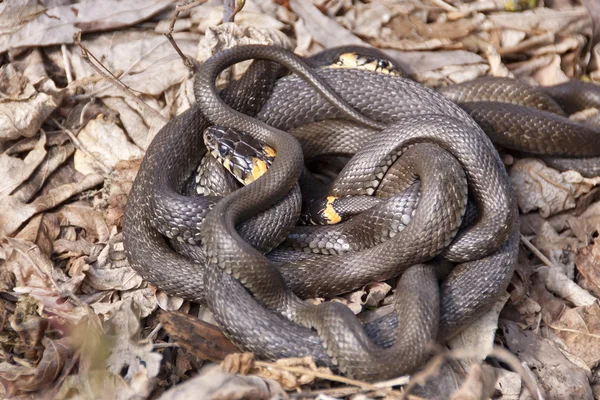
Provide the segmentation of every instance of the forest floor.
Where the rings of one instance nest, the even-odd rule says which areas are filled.
[[[145,281],[129,265],[123,251],[121,223],[128,194],[146,148],[163,124],[193,105],[192,74],[165,36],[172,25],[174,40],[183,53],[201,62],[220,50],[239,43],[267,43],[287,47],[304,56],[327,47],[360,43],[380,48],[404,64],[413,79],[431,88],[466,81],[485,75],[513,77],[535,85],[553,85],[573,79],[600,81],[600,46],[600,21],[592,21],[590,14],[600,16],[600,3],[556,0],[537,5],[536,0],[277,0],[248,0],[233,22],[224,24],[222,1],[198,1],[177,5],[171,0],[48,1],[17,0],[0,4],[0,174],[4,183],[0,188],[0,392],[6,398],[105,399],[207,399],[348,398],[551,399],[600,399],[600,381],[597,367],[600,357],[600,240],[595,240],[600,230],[600,178],[585,178],[573,171],[560,173],[538,160],[503,155],[521,210],[521,254],[508,292],[497,306],[436,354],[418,374],[385,382],[369,383],[346,379],[303,358],[264,363],[247,354],[236,354],[219,333],[195,322],[196,318],[215,323],[208,312],[197,305],[167,295]],[[373,284],[340,299],[356,312],[389,303],[391,293],[385,284]],[[183,328],[207,329],[206,348]],[[570,118],[598,117],[597,110],[587,110]]]

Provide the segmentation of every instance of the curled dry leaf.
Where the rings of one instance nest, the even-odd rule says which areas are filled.
[[[10,397],[36,391],[49,386],[60,374],[66,362],[68,362],[72,354],[73,349],[69,337],[56,341],[48,339],[44,339],[43,344],[44,348],[43,355],[37,366],[32,366],[16,365],[5,362],[0,363],[0,384],[5,395]]]
[[[169,390],[162,395],[158,400],[182,400],[192,398],[211,400],[219,400],[223,399],[236,400],[271,400],[280,399],[287,400],[288,396],[275,381],[269,380],[265,380],[255,376],[241,376],[223,373],[218,367],[213,365],[204,367],[200,372],[198,376],[187,381]]]
[[[510,178],[516,194],[519,207],[523,213],[539,209],[540,215],[545,218],[562,211],[575,207],[577,198],[587,193],[596,185],[600,184],[600,179],[585,178],[575,171],[569,171],[561,173],[551,168],[546,167],[543,162],[536,159],[524,159],[516,161],[509,172]]]
[[[40,196],[30,203],[26,204],[13,197],[0,195],[0,236],[11,235],[25,222],[38,213],[55,207],[76,194],[83,192],[101,184],[104,180],[102,176],[97,174],[91,174],[84,177],[82,180],[51,189],[44,195]]]
[[[577,306],[586,306],[594,304],[597,300],[588,292],[582,288],[566,276],[563,271],[556,267],[541,266],[536,269],[536,271],[540,279],[550,291]]]
[[[46,119],[58,106],[61,102],[65,93],[65,90],[57,90],[52,81],[47,80],[36,85],[37,89],[18,71],[9,63],[0,68],[0,82],[18,82],[18,85],[1,88],[9,91],[10,95],[0,101],[0,141],[18,139],[22,137],[32,137],[37,134],[42,124]]]
[[[90,32],[121,28],[144,20],[169,6],[172,2],[168,0],[129,0],[125,1],[109,0],[99,3],[89,0],[80,2],[75,5],[47,2],[47,8],[36,8],[37,13],[34,19],[30,13],[23,15],[20,6],[5,7],[2,11],[1,20],[13,19],[12,27],[0,35],[0,53],[12,48],[73,43],[73,36],[77,31]],[[23,7],[29,3],[27,0],[17,0]]]
[[[534,241],[536,248],[539,250],[552,261],[553,265],[560,267],[569,278],[573,278],[574,274],[574,254],[577,249],[579,243],[576,238],[560,236],[549,223],[545,222],[541,227]]]
[[[57,146],[52,146],[49,148],[46,156],[42,162],[30,177],[30,178],[18,187],[12,194],[19,200],[25,202],[30,201],[43,187],[53,173],[55,171],[69,159],[75,150],[73,143],[68,142],[63,145]]]
[[[78,149],[75,153],[74,161],[76,170],[83,174],[102,173],[102,169],[97,166],[96,161],[100,161],[104,165],[114,169],[117,162],[121,160],[129,160],[141,158],[143,154],[142,150],[128,140],[124,131],[114,122],[105,120],[103,116],[99,116],[94,119],[90,120],[78,134],[78,138],[83,146],[95,159],[92,159],[86,154]]]
[[[9,195],[21,184],[30,177],[35,170],[43,161],[47,153],[45,148],[46,140],[46,134],[41,134],[34,148],[28,152],[26,156],[22,158],[21,157],[11,156],[9,151],[0,154],[0,175],[4,177],[0,191],[0,195]]]
[[[162,312],[159,317],[162,325],[172,339],[190,353],[202,360],[210,360],[218,362],[224,359],[227,355],[240,352],[229,340],[228,340],[217,326],[207,323],[189,315],[179,312]]]
[[[122,218],[124,214],[127,201],[127,196],[132,186],[136,175],[142,160],[134,160],[132,161],[120,161],[116,164],[115,169],[111,174],[105,184],[106,204],[101,206],[105,209],[104,216],[107,226],[112,227],[120,226]]]
[[[520,360],[528,365],[531,369],[545,393],[544,398],[569,399],[594,399],[586,372],[569,361],[562,353],[553,342],[540,336],[533,332],[523,330],[515,323],[508,321],[503,321],[501,325],[508,348],[518,356]]]
[[[82,273],[69,277],[60,268],[55,268],[47,256],[43,254],[39,248],[32,243],[17,238],[7,238],[1,243],[7,257],[2,266],[3,270],[10,272],[14,275],[15,279],[14,291],[20,294],[29,294],[43,304],[43,309],[73,322],[77,322],[86,315],[86,311],[68,301],[64,301],[66,297],[75,292],[85,277]]]

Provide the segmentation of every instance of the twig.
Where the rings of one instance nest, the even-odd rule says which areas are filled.
[[[403,393],[401,400],[405,399],[409,395],[410,391],[420,384],[424,383],[438,372],[445,360],[450,359],[475,359],[481,357],[477,348],[469,349],[446,350],[441,352],[429,361],[425,369],[413,375],[409,384]],[[511,367],[514,371],[518,373],[522,379],[525,386],[533,396],[535,396],[540,400],[545,400],[537,384],[522,366],[518,358],[507,350],[500,347],[494,347],[488,356],[497,358]]]
[[[111,168],[99,160],[91,154],[79,140],[75,134],[70,130],[63,125],[57,120],[53,117],[51,117],[54,123],[67,134],[75,147],[81,151],[98,165],[105,174],[109,174],[111,172]]]
[[[330,373],[315,371],[303,368],[293,367],[262,361],[255,361],[254,365],[266,368],[270,368],[284,370],[290,372],[314,376],[319,378],[354,386],[373,391],[389,390],[392,393],[391,389],[382,388],[366,382],[343,377]]]
[[[193,71],[197,70],[198,65],[195,59],[189,57],[184,54],[176,43],[172,35],[174,28],[175,23],[180,12],[189,10],[190,9],[206,2],[208,0],[195,0],[188,4],[184,4],[186,0],[180,0],[176,7],[175,11],[171,17],[169,21],[169,27],[168,32],[164,34],[168,40],[180,57],[186,67]]]
[[[538,249],[527,239],[524,235],[520,234],[520,239],[522,243],[540,259],[543,263],[549,267],[559,268],[557,266],[553,264],[551,260],[550,260]]]
[[[125,95],[131,98],[143,109],[149,112],[164,122],[167,122],[167,119],[136,96],[130,88],[119,80],[113,73],[109,70],[91,53],[88,50],[81,42],[81,32],[78,32],[75,37],[75,42],[81,49],[81,58],[105,79],[121,90]],[[99,65],[103,67],[105,71],[102,70],[90,60],[90,56]]]
[[[73,82],[73,78],[69,59],[67,53],[67,49],[65,44],[61,45],[61,51],[65,68],[65,72],[68,84],[69,85]]]
[[[116,77],[120,78],[119,79],[127,74],[138,64],[147,56],[154,53],[157,48],[164,44],[159,42],[158,44],[151,48],[145,53],[143,54]],[[75,100],[86,99],[94,96],[112,86],[112,83],[108,83],[108,84],[95,90],[91,92],[79,95],[73,96]]]
[[[156,327],[150,332],[146,338],[147,339],[153,339],[162,328],[162,324],[160,323],[158,323]]]
[[[180,348],[179,344],[175,343],[154,343],[153,345],[153,349],[170,348]]]

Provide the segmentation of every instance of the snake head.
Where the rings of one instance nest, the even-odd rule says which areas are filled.
[[[359,69],[391,75],[398,76],[403,76],[403,72],[396,68],[390,60],[364,55],[354,52],[348,52],[340,55],[335,63],[330,66],[332,68],[348,68]]]
[[[203,136],[205,144],[212,156],[232,174],[242,184],[247,185],[253,182],[265,173],[273,162],[276,154],[275,150],[268,146],[261,143],[249,135],[241,131],[229,128],[213,126],[206,129]]]

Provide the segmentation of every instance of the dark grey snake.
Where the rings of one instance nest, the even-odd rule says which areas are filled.
[[[130,194],[123,225],[125,246],[130,263],[142,276],[168,293],[196,301],[206,301],[226,334],[241,347],[267,359],[311,355],[319,362],[352,376],[367,380],[384,379],[413,371],[427,359],[427,342],[446,340],[490,308],[509,283],[518,250],[517,208],[504,167],[493,145],[478,123],[490,134],[500,133],[499,145],[511,148],[519,144],[518,134],[527,133],[525,152],[594,157],[600,154],[589,146],[583,151],[570,135],[572,130],[584,141],[596,132],[544,111],[529,109],[535,120],[524,117],[518,127],[510,122],[532,96],[519,96],[518,83],[506,80],[504,84],[518,89],[506,98],[517,105],[497,106],[501,100],[482,89],[495,87],[491,81],[445,89],[443,93],[461,106],[406,78],[354,69],[324,69],[316,71],[296,56],[280,49],[262,46],[240,46],[217,54],[206,62],[196,75],[195,92],[198,104],[168,123],[152,141]],[[356,140],[356,152],[329,189],[331,197],[374,195],[382,200],[361,215],[337,227],[305,227],[292,234],[300,212],[301,196],[298,184],[304,165],[301,143],[288,132],[294,131],[301,142],[315,140],[310,131],[333,131],[334,122],[345,135],[332,135],[330,140]],[[211,124],[242,131],[277,151],[269,170],[256,181],[225,196],[182,196],[187,180],[206,151],[202,135]],[[312,306],[297,297],[335,296],[374,281],[400,276],[395,294],[396,312],[363,326],[347,307],[335,302]],[[249,59],[276,61],[296,73],[277,80],[273,89],[271,76],[280,69],[274,62],[255,62],[245,77],[218,94],[214,82],[219,73],[232,64]],[[551,145],[531,134],[538,124],[547,124],[546,113],[558,127]],[[467,192],[477,211],[465,215]],[[287,237],[288,250],[277,250],[265,256]],[[296,245],[304,252],[289,252]],[[432,259],[448,261],[429,263]]]

